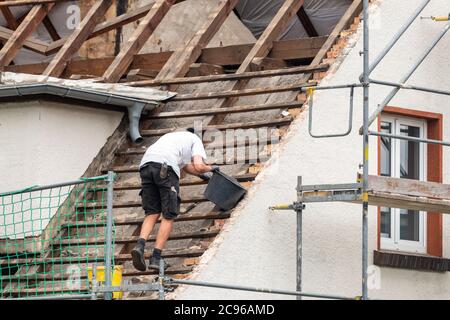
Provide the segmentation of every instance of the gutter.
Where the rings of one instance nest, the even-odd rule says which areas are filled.
[[[61,85],[49,84],[37,84],[15,85],[0,86],[0,98],[23,96],[42,94],[46,94],[94,102],[104,104],[114,105],[128,108],[129,127],[130,125],[129,134],[133,142],[138,143],[142,142],[143,138],[139,131],[139,124],[141,115],[144,108],[148,106],[147,110],[153,110],[161,101],[139,99],[116,94],[106,93],[93,90],[89,90],[69,87]]]

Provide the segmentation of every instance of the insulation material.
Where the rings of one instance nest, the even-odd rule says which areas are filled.
[[[74,30],[74,19],[79,19],[79,15],[80,9],[76,1],[70,1],[58,3],[53,7],[48,16],[57,31],[59,36],[62,38],[71,34]],[[27,64],[45,62],[49,62],[53,56],[47,56],[25,49],[21,49],[16,56],[14,60],[14,64]],[[53,41],[50,35],[42,23],[41,23],[31,36],[37,39],[49,43]],[[31,5],[29,6],[20,6],[10,7],[11,12],[17,20],[29,11],[32,7]],[[0,13],[0,25],[4,27],[9,27],[3,15]]]
[[[74,88],[107,93],[149,101],[165,101],[175,96],[176,92],[165,91],[143,87],[134,87],[113,83],[101,83],[97,82],[93,79],[75,80],[69,80],[39,75],[34,75],[22,73],[6,72],[2,72],[0,75],[1,85],[6,86],[16,86],[30,84],[49,84],[60,85],[69,88]]]
[[[236,8],[244,25],[246,25],[256,38],[259,38],[283,4],[286,0],[240,0]],[[342,16],[351,4],[353,0],[305,0],[303,6],[312,23],[316,29],[319,35],[329,35]],[[284,40],[296,39],[309,37],[299,18],[296,16],[279,39]]]

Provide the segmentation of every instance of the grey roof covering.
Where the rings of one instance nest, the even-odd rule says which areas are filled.
[[[127,108],[130,128],[130,136],[133,141],[139,142],[143,139],[139,131],[139,125],[141,114],[145,107],[149,104],[151,109],[155,108],[159,103],[167,100],[176,95],[176,93],[149,88],[138,88],[117,84],[99,83],[92,80],[68,80],[45,76],[6,72],[0,73],[0,98],[11,98],[21,96],[46,94],[99,103],[104,104],[119,106]]]
[[[140,102],[148,104],[157,104],[174,97],[177,93],[159,90],[153,88],[135,87],[126,86],[121,84],[99,83],[92,79],[78,80],[69,80],[39,75],[33,75],[20,73],[6,72],[0,73],[0,97],[16,96],[38,94],[49,94],[116,105],[124,106],[122,101],[129,101]]]

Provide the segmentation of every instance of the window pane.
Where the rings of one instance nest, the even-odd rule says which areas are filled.
[[[400,145],[400,177],[402,178],[420,180],[420,144],[416,142],[401,140]],[[400,240],[419,241],[419,211],[400,209]],[[400,127],[400,134],[405,136],[416,137],[420,137],[420,128],[412,126],[402,125]]]
[[[419,211],[400,209],[400,240],[418,241],[420,240],[419,235]]]
[[[407,141],[402,139],[400,142],[400,177],[402,178],[420,180],[420,146],[418,142]],[[404,136],[416,137],[420,137],[420,128],[412,126],[401,125],[400,130],[400,134]]]
[[[391,138],[381,137],[381,176],[391,176]],[[388,122],[382,122],[381,125],[381,132],[386,133],[392,133],[392,124]]]
[[[382,207],[381,210],[381,237],[384,238],[391,238],[391,209],[386,207]]]

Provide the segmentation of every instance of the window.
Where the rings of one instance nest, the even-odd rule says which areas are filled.
[[[419,253],[427,253],[426,231],[427,213],[419,211],[394,208],[381,207],[380,210],[380,245],[381,249],[395,250]],[[380,143],[380,175],[401,178],[427,181],[426,163],[427,145],[425,144],[411,141],[382,137]],[[383,115],[381,119],[381,132],[412,137],[423,138],[427,138],[427,121],[419,119],[387,115]]]

